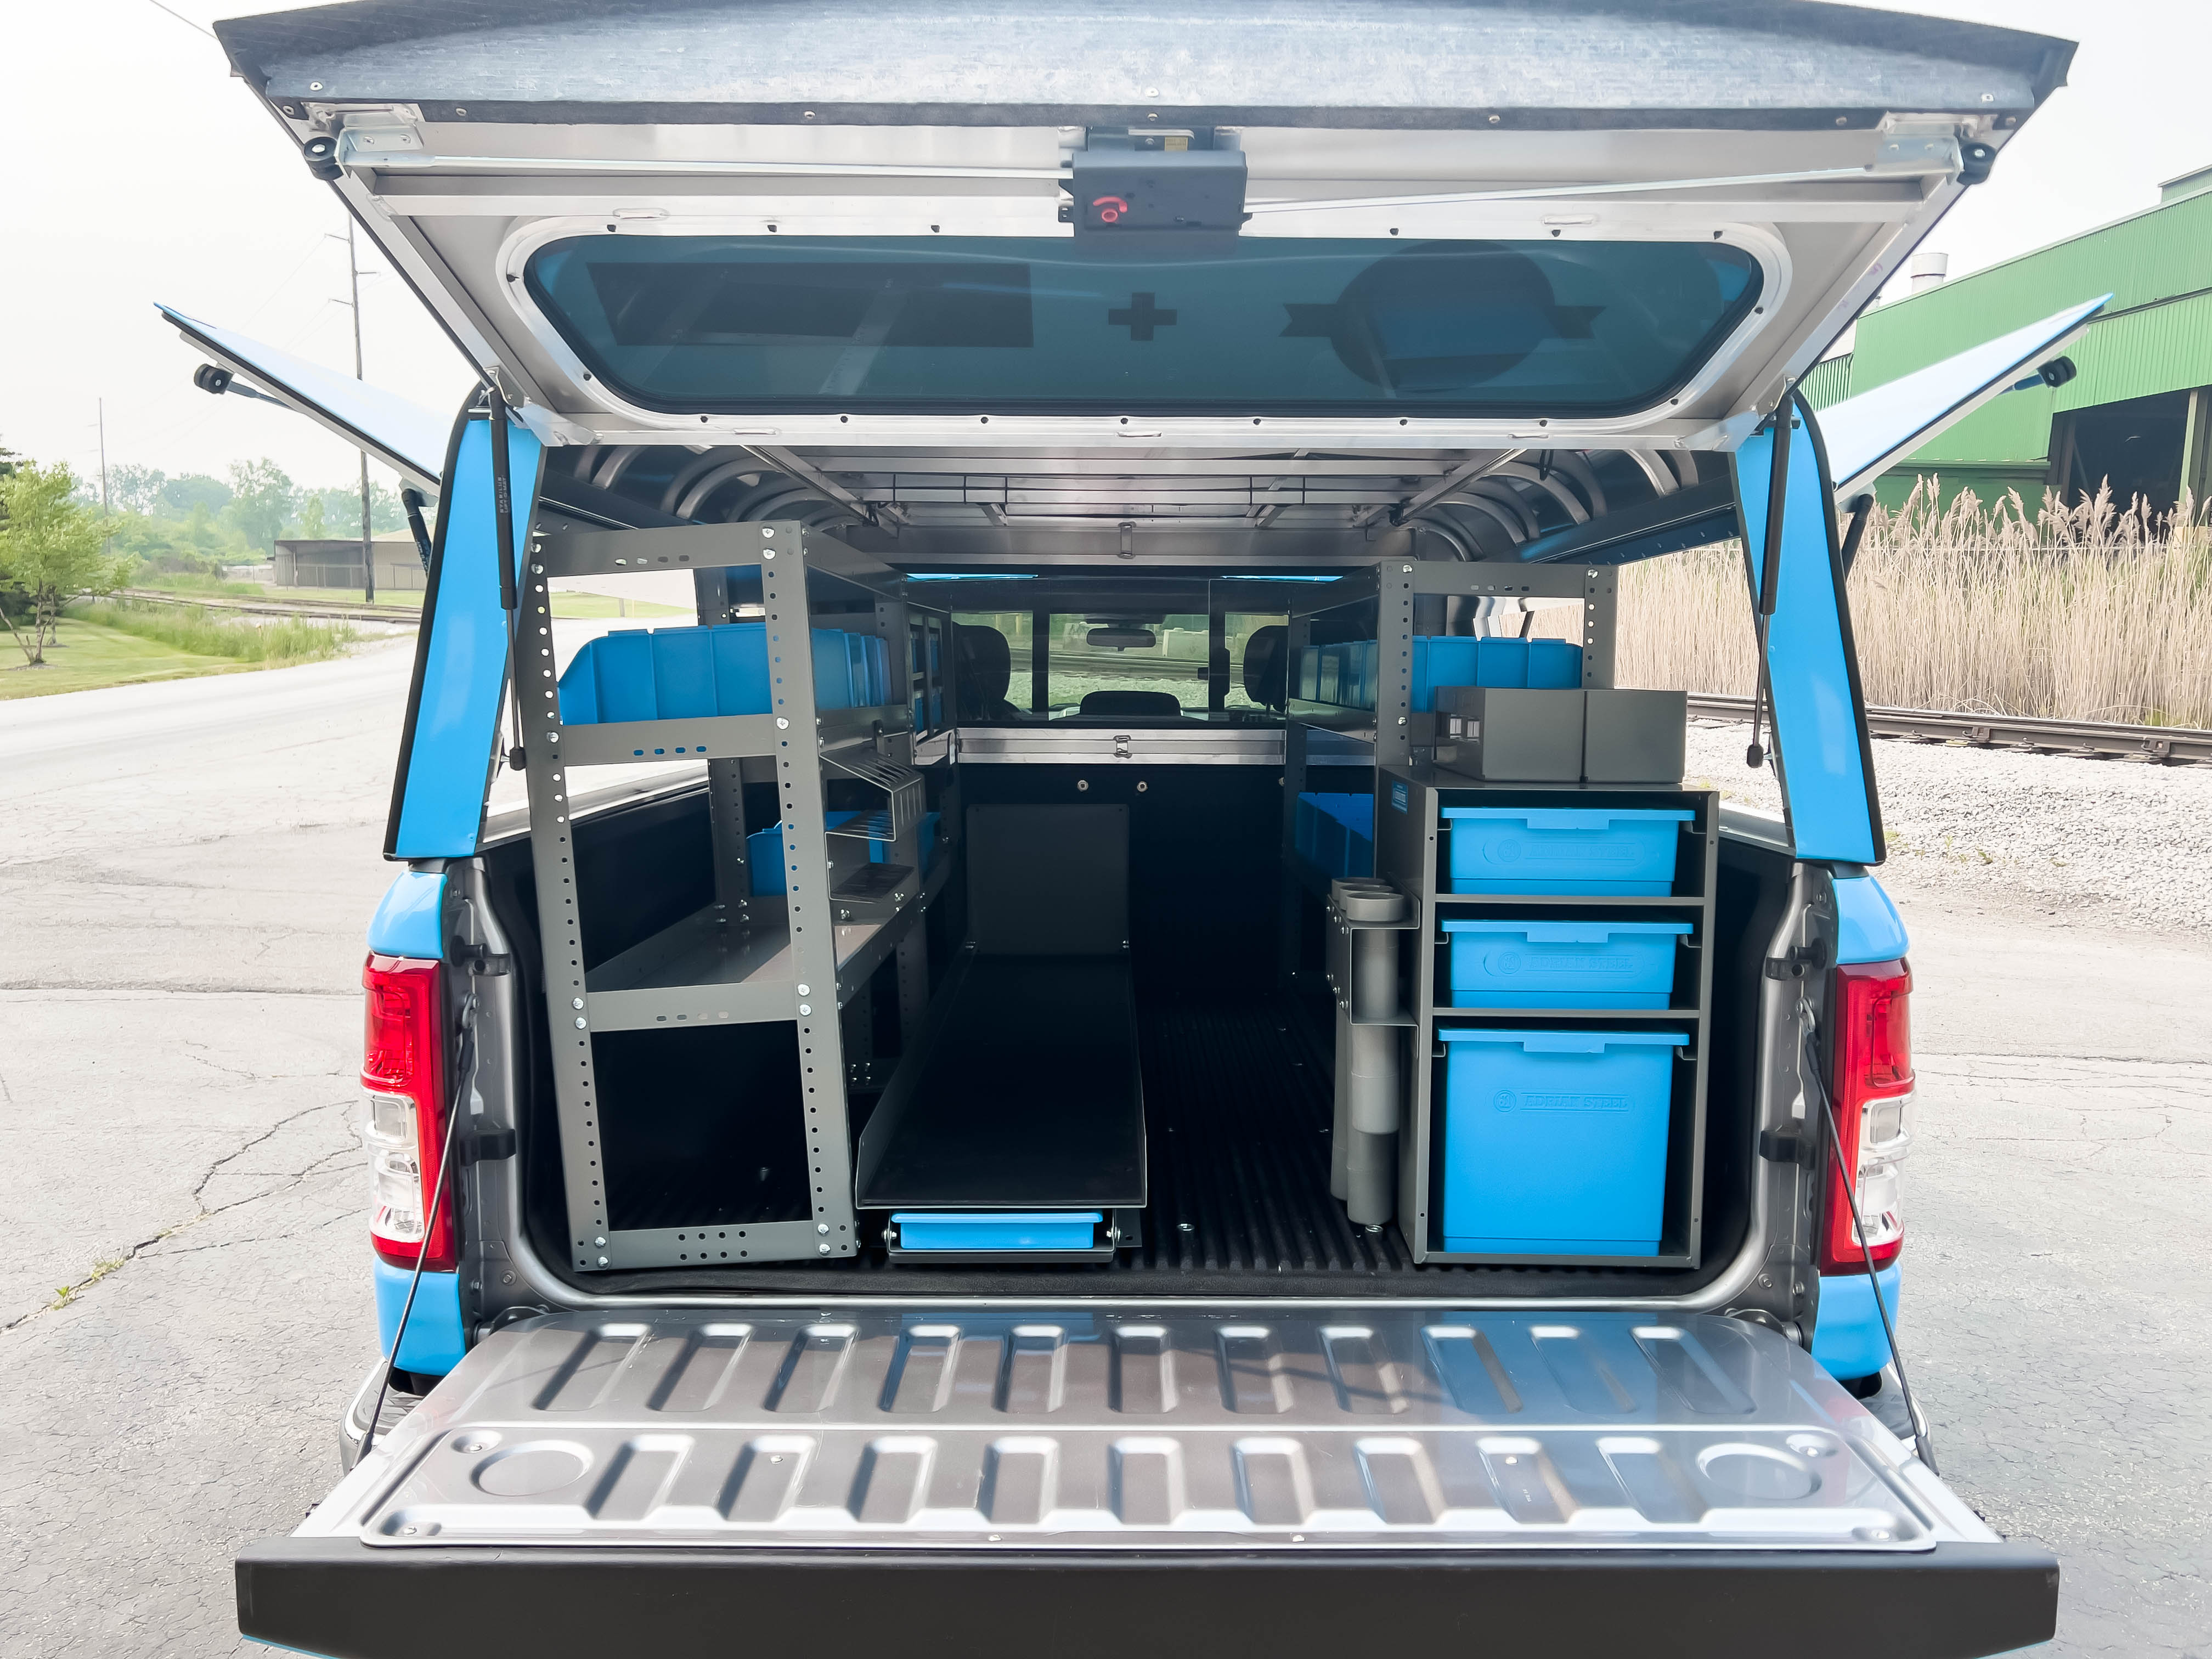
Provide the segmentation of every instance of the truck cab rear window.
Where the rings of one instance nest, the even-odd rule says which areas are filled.
[[[1648,407],[1693,376],[1758,300],[1762,273],[1749,254],[1722,243],[1247,239],[1224,247],[1131,254],[1085,252],[1064,239],[840,239],[592,235],[553,241],[531,258],[526,276],[530,295],[595,376],[638,405],[663,410],[918,413],[973,410],[1370,413],[1411,408],[1425,414],[1606,414]]]

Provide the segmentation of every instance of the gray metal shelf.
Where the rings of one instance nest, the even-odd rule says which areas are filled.
[[[909,705],[819,710],[815,700],[811,633],[817,620],[882,636],[899,686],[912,690],[908,608],[897,573],[794,522],[544,534],[532,540],[518,639],[538,641],[538,660],[520,663],[531,823],[573,1266],[584,1271],[842,1255],[856,1251],[842,1007],[895,954],[902,1014],[927,1002],[927,965],[919,918],[941,884],[917,880],[921,778],[913,771]],[[788,1107],[792,1132],[803,1137],[811,1197],[804,1219],[782,1213],[756,1222],[616,1227],[608,1192],[618,1183],[599,1164],[611,1137],[601,1128],[594,1040],[598,1036],[770,1024],[791,1026],[799,1079]],[[701,625],[735,620],[729,572],[757,568],[770,667],[770,713],[567,726],[558,714],[550,583],[559,577],[687,568],[693,572]],[[714,902],[587,969],[570,821],[571,768],[706,761],[715,895]],[[824,772],[881,788],[887,799],[871,830],[888,846],[883,876],[863,904],[833,891]],[[741,761],[769,762],[787,856],[784,895],[753,896]]]
[[[1662,1009],[1459,1009],[1437,1000],[1447,940],[1433,926],[1425,933],[1413,989],[1419,1003],[1405,1131],[1400,1137],[1398,1224],[1416,1261],[1460,1264],[1695,1267],[1701,1259],[1706,1095],[1710,1069],[1713,918],[1719,841],[1719,800],[1717,793],[1650,786],[1624,791],[1646,804],[1687,806],[1695,813],[1678,868],[1678,882],[1696,886],[1696,893],[1656,896],[1451,894],[1437,890],[1440,871],[1448,869],[1448,833],[1438,811],[1442,797],[1478,795],[1494,805],[1549,793],[1541,786],[1482,784],[1425,768],[1407,768],[1377,780],[1406,786],[1407,810],[1377,815],[1376,873],[1438,914],[1669,909],[1694,915],[1692,982],[1676,990],[1682,1006]],[[1439,1026],[1511,1028],[1536,1024],[1565,1028],[1674,1024],[1691,1033],[1687,1074],[1676,1086],[1671,1116],[1669,1169],[1678,1176],[1666,1202],[1666,1253],[1636,1258],[1469,1253],[1443,1249],[1436,1243],[1437,1149],[1442,1127],[1437,1094],[1442,1061],[1434,1056]],[[1616,793],[1612,786],[1589,786],[1587,793]]]

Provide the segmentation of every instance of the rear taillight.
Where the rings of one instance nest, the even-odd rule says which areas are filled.
[[[376,1254],[391,1264],[412,1267],[420,1258],[425,1271],[452,1271],[457,1265],[452,1182],[425,1234],[445,1133],[447,1106],[443,1049],[443,998],[440,963],[371,954],[362,974],[367,1002],[362,1083],[366,1095],[362,1131],[371,1159],[372,1201],[370,1229]]]
[[[1897,1259],[1902,1246],[1899,1165],[1910,1150],[1914,1097],[1908,1008],[1911,984],[1908,964],[1900,960],[1880,963],[1844,965],[1838,970],[1838,1005],[1832,1097],[1848,1170],[1834,1170],[1830,1176],[1819,1267],[1824,1273],[1863,1272],[1867,1254],[1879,1268]],[[1868,1247],[1862,1252],[1844,1182],[1852,1180]]]

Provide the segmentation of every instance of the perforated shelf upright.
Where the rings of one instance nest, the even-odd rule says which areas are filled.
[[[908,685],[908,624],[899,574],[818,532],[789,522],[544,534],[533,541],[524,580],[519,667],[532,841],[572,1265],[584,1271],[851,1255],[856,1249],[841,1009],[890,955],[898,956],[902,1006],[927,993],[921,919],[951,860],[939,857],[931,881],[920,875],[921,777],[913,769],[910,699],[849,709],[818,707],[812,642],[817,609],[836,608],[838,623],[884,638],[896,693]],[[628,1225],[612,1198],[599,1044],[608,1035],[775,1024],[792,1027],[799,1081],[789,1107],[804,1132],[805,1200],[770,1218],[667,1219],[668,1225]],[[702,627],[733,620],[732,573],[758,569],[769,712],[568,726],[562,720],[549,585],[559,577],[693,571]],[[714,900],[602,961],[590,960],[568,804],[575,768],[706,762]],[[882,805],[853,827],[883,849],[842,891],[835,886],[824,773],[879,790]],[[747,847],[745,762],[772,777],[782,835],[781,893],[758,893]]]

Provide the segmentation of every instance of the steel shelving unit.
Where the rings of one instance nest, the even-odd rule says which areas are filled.
[[[1416,1261],[1520,1265],[1692,1267],[1700,1262],[1706,1097],[1710,1066],[1713,927],[1719,843],[1717,794],[1668,786],[1478,783],[1435,768],[1390,768],[1381,773],[1376,834],[1377,876],[1408,896],[1425,924],[1407,969],[1411,1062],[1406,1071],[1405,1131],[1400,1135],[1397,1221]],[[1644,1258],[1486,1255],[1443,1249],[1437,1217],[1444,1060],[1436,1032],[1445,1026],[1600,1030],[1656,1025],[1685,1030],[1691,1037],[1676,1067],[1670,1107],[1667,1185],[1661,1254]],[[1671,1006],[1663,1009],[1530,1008],[1479,1009],[1450,1006],[1444,921],[1456,916],[1568,920],[1607,916],[1690,921],[1688,959],[1678,971]],[[1450,892],[1447,805],[1686,808],[1694,816],[1683,828],[1674,893],[1663,896],[1488,894]]]
[[[797,522],[544,534],[534,539],[523,586],[519,691],[572,1265],[584,1271],[851,1255],[857,1249],[841,1012],[896,957],[902,1024],[917,1023],[928,995],[925,937],[919,924],[955,860],[945,853],[925,880],[918,837],[926,789],[914,755],[915,658],[899,574]],[[623,1227],[610,1200],[594,1040],[603,1035],[772,1024],[792,1028],[799,1079],[788,1110],[803,1129],[810,1200],[803,1217]],[[754,617],[736,599],[757,569],[769,678],[769,713],[569,726],[560,720],[549,584],[557,577],[692,571],[702,625]],[[712,902],[603,962],[587,961],[568,802],[587,786],[578,768],[706,762],[715,890]],[[817,703],[811,635],[817,621],[883,637],[901,698],[878,707],[823,710]],[[757,894],[746,844],[745,784],[772,780],[783,830],[783,893]],[[834,829],[827,821],[826,786],[839,779],[865,786],[875,806]],[[886,848],[880,861],[866,861],[870,841]]]

